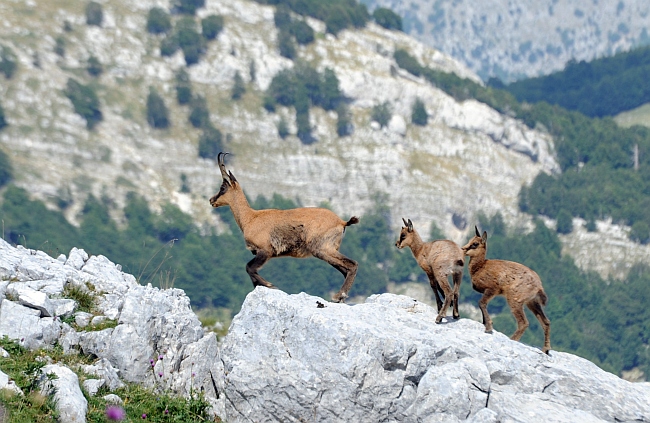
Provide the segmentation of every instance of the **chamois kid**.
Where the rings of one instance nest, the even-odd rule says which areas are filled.
[[[428,276],[431,287],[435,295],[438,311],[436,323],[440,323],[446,315],[448,307],[453,303],[453,316],[455,320],[459,318],[458,306],[460,285],[462,280],[464,261],[464,253],[457,244],[449,240],[440,240],[424,243],[410,220],[403,219],[404,225],[401,230],[399,239],[396,243],[397,248],[409,247],[418,264]],[[451,287],[448,278],[449,274],[453,276],[454,288]],[[442,302],[438,290],[444,297],[444,305]]]
[[[486,259],[487,245],[487,231],[481,235],[475,226],[475,235],[462,249],[466,255],[470,257],[468,265],[473,289],[483,294],[479,304],[483,317],[486,332],[492,332],[492,322],[487,311],[487,304],[497,295],[504,295],[517,322],[517,329],[510,339],[518,341],[529,325],[523,306],[526,305],[533,313],[539,321],[543,329],[545,338],[543,352],[547,353],[551,350],[550,339],[550,321],[545,314],[541,306],[546,306],[547,296],[542,286],[541,280],[537,273],[523,265],[512,261]]]
[[[287,210],[270,209],[256,210],[251,208],[240,185],[234,175],[225,169],[224,158],[228,153],[218,153],[218,164],[223,180],[220,191],[209,200],[213,207],[229,206],[236,222],[242,231],[247,247],[255,256],[245,267],[255,287],[260,286],[276,288],[257,273],[270,258],[285,256],[303,258],[313,256],[327,262],[344,275],[345,279],[341,288],[331,299],[336,302],[344,302],[353,284],[358,268],[357,262],[346,257],[338,251],[346,227],[360,222],[357,217],[352,217],[346,222],[331,211],[323,208],[298,208]]]

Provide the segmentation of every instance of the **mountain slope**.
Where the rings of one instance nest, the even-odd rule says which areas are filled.
[[[516,196],[522,184],[529,183],[539,171],[556,172],[550,138],[475,101],[457,102],[433,86],[395,69],[392,50],[404,47],[426,65],[477,80],[464,66],[398,32],[390,32],[372,24],[357,32],[342,31],[337,37],[325,34],[322,22],[308,20],[319,34],[314,44],[299,49],[299,56],[322,69],[329,66],[336,71],[344,94],[350,98],[355,133],[342,139],[335,133],[335,115],[314,108],[311,125],[318,142],[308,147],[292,136],[283,141],[277,134],[276,125],[282,115],[292,124],[293,109],[269,113],[262,108],[262,93],[277,72],[295,64],[277,53],[273,8],[242,0],[208,2],[198,15],[219,14],[224,16],[225,28],[198,64],[188,68],[194,91],[206,97],[214,125],[226,134],[226,148],[234,154],[230,166],[251,198],[274,191],[312,206],[327,201],[340,214],[361,214],[377,192],[389,193],[387,202],[395,216],[407,216],[425,228],[434,219],[449,235],[461,236],[451,218],[468,222],[479,209],[490,215],[499,210],[509,219],[517,215]],[[55,2],[2,5],[7,24],[0,30],[4,43],[17,52],[19,67],[14,77],[3,84],[3,101],[9,126],[0,133],[0,139],[16,168],[16,183],[55,206],[62,198],[70,204],[65,213],[74,222],[88,193],[110,199],[120,209],[127,191],[135,190],[146,197],[154,208],[169,200],[208,225],[218,224],[206,201],[221,181],[213,161],[197,158],[198,131],[187,123],[188,110],[174,101],[174,73],[184,65],[181,53],[161,58],[159,51],[160,38],[145,32],[146,11],[157,3],[112,2],[105,4],[103,27],[86,26],[82,3]],[[70,76],[96,85],[105,120],[90,132],[62,92]],[[150,85],[161,94],[170,110],[171,129],[155,130],[146,124],[145,101]],[[389,129],[374,130],[370,123],[370,108],[387,100],[393,105],[394,117]],[[423,100],[430,116],[429,125],[420,127],[410,124],[410,107],[417,96]],[[230,99],[230,90],[236,70],[243,76],[249,90],[239,102]],[[95,82],[85,74],[86,60],[93,54],[106,69]],[[65,58],[53,53],[57,37],[65,40]],[[181,174],[185,174],[190,193],[181,193]],[[251,81],[249,71],[254,60],[256,79]],[[73,30],[64,31],[66,20]],[[36,54],[40,68],[34,65]]]
[[[497,77],[507,81],[545,74],[562,69],[569,60],[589,60],[650,43],[647,22],[650,11],[650,4],[642,0],[605,0],[585,2],[573,0],[546,0],[533,2],[518,0],[489,0],[478,3],[466,0],[451,1],[395,0],[363,0],[372,9],[377,6],[389,7],[404,18],[405,31],[427,44],[444,52],[463,62],[483,78]]]

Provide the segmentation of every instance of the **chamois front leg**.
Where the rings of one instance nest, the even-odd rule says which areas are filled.
[[[437,281],[433,272],[427,272],[427,275],[429,279],[430,285],[434,293],[436,301],[437,309],[438,313],[441,310],[443,303],[440,296],[441,294],[444,298],[444,293],[440,287]]]
[[[254,286],[255,287],[259,286],[263,286],[268,288],[272,288],[276,289],[276,287],[272,284],[259,275],[258,272],[263,266],[271,257],[271,254],[261,250],[257,250],[255,258],[248,262],[246,266],[246,270],[250,277]]]
[[[485,290],[482,297],[479,301],[479,307],[482,313],[483,318],[483,322],[485,326],[485,333],[491,333],[493,329],[492,322],[487,311],[487,305],[496,295],[496,293],[490,290]]]

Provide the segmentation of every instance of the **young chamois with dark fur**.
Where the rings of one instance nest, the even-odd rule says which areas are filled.
[[[479,304],[483,317],[486,332],[492,332],[492,322],[487,311],[487,304],[497,295],[504,295],[517,322],[517,329],[510,339],[518,341],[529,325],[524,310],[524,304],[531,310],[539,321],[543,329],[545,338],[543,352],[548,353],[551,348],[550,341],[550,322],[542,308],[547,303],[547,296],[542,286],[541,280],[537,273],[522,264],[510,261],[486,259],[487,243],[487,231],[480,235],[478,230],[475,226],[475,235],[462,249],[466,255],[470,257],[468,265],[472,283],[473,289],[483,294]]]
[[[404,225],[401,230],[399,239],[396,243],[397,248],[409,247],[418,264],[424,271],[429,279],[431,287],[435,295],[438,311],[436,323],[440,323],[446,315],[448,307],[453,303],[453,316],[455,320],[459,318],[458,306],[460,285],[462,280],[464,261],[464,253],[457,244],[449,240],[437,240],[425,243],[414,228],[410,219],[407,221],[403,219]],[[454,286],[452,290],[448,280],[450,274],[453,278]],[[438,291],[445,296],[443,305]]]
[[[346,257],[338,251],[346,227],[360,222],[357,217],[352,217],[346,222],[331,211],[323,208],[299,208],[287,210],[270,209],[256,210],[251,208],[239,183],[231,172],[227,172],[223,161],[226,153],[218,153],[218,163],[223,180],[219,193],[210,198],[210,204],[214,207],[229,206],[237,224],[243,232],[246,246],[255,256],[245,267],[254,285],[276,288],[257,273],[270,258],[285,256],[301,258],[313,256],[327,262],[344,275],[345,280],[341,288],[332,298],[334,302],[344,302],[353,284],[358,268],[357,262]]]

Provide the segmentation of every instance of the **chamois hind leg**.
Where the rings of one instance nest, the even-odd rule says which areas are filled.
[[[267,281],[257,273],[271,257],[271,255],[261,250],[258,250],[255,257],[250,261],[246,264],[246,270],[250,277],[254,286],[255,287],[259,286],[263,286],[269,288],[276,288],[274,285]]]
[[[550,341],[550,321],[545,314],[540,303],[536,299],[527,303],[528,308],[532,311],[540,323],[543,329],[545,339],[544,343],[543,352],[548,354],[551,348]]]
[[[490,290],[485,290],[482,297],[479,301],[479,307],[482,313],[483,321],[485,328],[485,333],[491,333],[493,329],[492,322],[487,311],[487,305],[497,294]]]
[[[460,285],[462,281],[462,270],[460,271],[454,271],[452,275],[453,275],[453,279],[454,285],[453,293],[454,297],[453,302],[453,315],[454,319],[459,319],[459,312],[458,308],[459,304],[459,295]]]
[[[438,315],[436,318],[436,323],[440,323],[442,320],[442,318],[446,316],[448,308],[454,298],[454,293],[450,285],[448,280],[447,275],[438,274],[434,276],[437,281],[445,296],[445,300],[442,307],[439,311]]]
[[[444,297],[444,293],[440,287],[432,271],[431,273],[427,273],[427,275],[429,279],[430,285],[434,293],[436,301],[437,306],[437,310],[439,313],[442,307],[443,303],[440,296]]]
[[[521,337],[529,325],[529,323],[525,315],[523,305],[522,303],[518,303],[513,301],[514,302],[509,302],[509,304],[511,311],[517,322],[517,329],[511,337],[512,340],[519,341]]]
[[[329,264],[335,268],[345,276],[344,282],[338,293],[337,293],[332,297],[332,301],[342,303],[348,297],[348,293],[352,286],[357,272],[358,266],[357,262],[345,256],[337,250],[332,250],[328,251],[320,251],[313,254],[316,257],[327,262]]]

